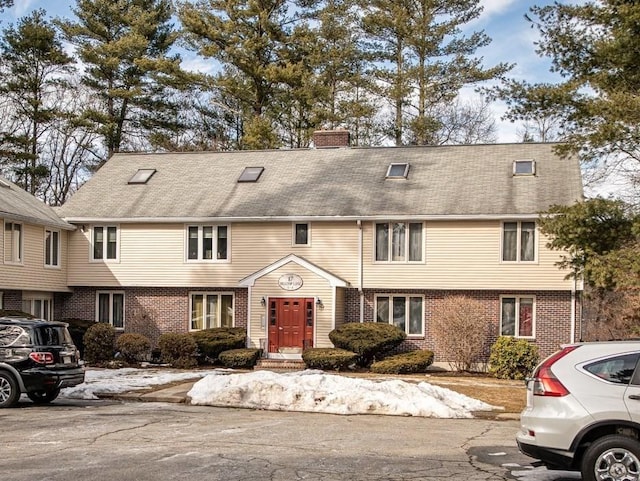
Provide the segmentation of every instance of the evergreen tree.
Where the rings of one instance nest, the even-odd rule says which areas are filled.
[[[0,87],[0,91],[8,101],[7,112],[13,122],[5,118],[4,126],[13,125],[12,131],[2,133],[2,156],[13,171],[17,182],[26,190],[32,194],[36,194],[42,181],[49,175],[49,169],[40,157],[40,141],[55,120],[62,115],[57,105],[61,99],[61,90],[65,84],[64,75],[72,71],[72,59],[65,53],[55,28],[45,18],[45,10],[36,10],[31,15],[20,20],[17,26],[7,28],[0,43],[0,58],[2,62],[3,80]]]
[[[102,108],[89,108],[84,111],[83,116],[88,125],[103,137],[106,158],[131,143],[136,133],[145,136],[152,132],[157,135],[175,128],[175,106],[171,101],[173,89],[185,88],[188,78],[181,70],[179,55],[169,53],[178,35],[170,21],[173,13],[171,0],[78,0],[74,12],[78,20],[60,20],[59,23],[67,40],[76,47],[79,58],[87,67],[81,81],[101,100]]]
[[[551,59],[553,71],[560,76],[559,82],[531,84],[527,82],[511,80],[494,92],[510,104],[509,119],[530,121],[540,118],[556,118],[563,127],[560,136],[565,143],[560,152],[579,152],[584,161],[616,169],[628,160],[640,162],[640,43],[638,35],[640,31],[640,3],[629,0],[604,0],[577,4],[556,3],[543,7],[533,7],[528,19],[541,35],[536,52]]]
[[[455,99],[462,87],[498,77],[505,73],[511,66],[502,63],[490,68],[481,67],[482,59],[473,56],[477,49],[490,43],[489,37],[482,31],[466,35],[462,34],[461,27],[478,17],[481,11],[478,0],[374,0],[361,3],[363,27],[370,41],[370,51],[375,61],[374,74],[379,83],[384,86],[382,94],[392,103],[395,116],[392,131],[396,146],[408,142],[420,144],[435,144],[435,133],[441,128],[441,120],[429,114],[435,106],[445,104]]]

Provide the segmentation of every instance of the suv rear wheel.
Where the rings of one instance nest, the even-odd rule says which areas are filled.
[[[0,371],[0,408],[11,407],[18,403],[20,395],[20,390],[17,382],[13,376],[9,372]]]
[[[30,400],[37,404],[47,404],[51,402],[57,398],[60,392],[60,389],[56,389],[52,390],[42,391],[27,392],[27,396],[28,396]]]
[[[581,472],[584,481],[640,481],[640,442],[634,438],[618,435],[608,435],[593,442],[586,451],[582,460]]]

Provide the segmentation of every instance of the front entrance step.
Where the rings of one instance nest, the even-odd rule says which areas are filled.
[[[306,369],[305,363],[300,359],[260,359],[256,365],[256,369],[272,369],[295,370],[302,370]]]

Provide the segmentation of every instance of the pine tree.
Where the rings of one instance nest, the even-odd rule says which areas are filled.
[[[84,111],[84,120],[103,138],[106,158],[131,143],[134,135],[146,136],[151,132],[156,133],[174,128],[175,110],[170,100],[172,89],[186,87],[187,76],[180,70],[180,56],[169,51],[177,39],[177,34],[171,22],[173,12],[171,0],[78,0],[74,12],[78,20],[63,20],[59,22],[67,40],[76,47],[79,58],[87,67],[82,78],[83,84],[93,91],[102,104],[100,109],[90,108]]]
[[[3,79],[0,90],[8,101],[7,110],[11,120],[4,118],[3,126],[13,125],[12,131],[2,133],[3,150],[2,155],[13,171],[17,182],[26,190],[33,194],[37,193],[41,182],[49,175],[49,169],[40,157],[40,141],[55,120],[62,115],[57,105],[61,96],[61,90],[66,83],[64,76],[72,71],[72,60],[64,51],[61,42],[53,25],[46,20],[44,10],[36,10],[29,16],[21,19],[16,27],[7,28],[0,43],[0,56],[2,63]]]

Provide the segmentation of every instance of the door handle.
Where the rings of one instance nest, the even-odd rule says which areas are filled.
[[[628,395],[629,399],[636,400],[640,400],[640,395]]]

